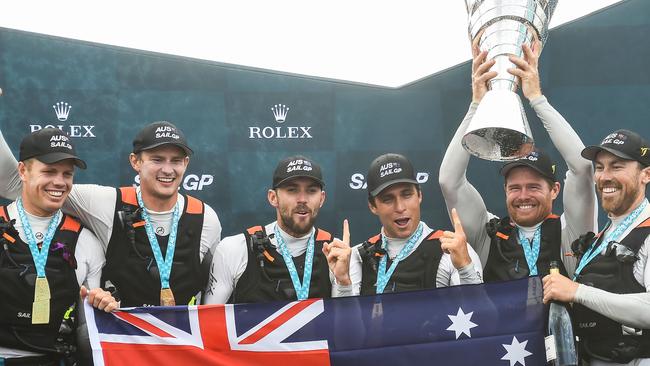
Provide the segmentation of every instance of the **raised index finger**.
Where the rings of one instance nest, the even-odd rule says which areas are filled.
[[[456,233],[463,233],[464,235],[464,229],[463,229],[461,221],[457,212],[455,208],[453,208],[452,211],[452,219],[454,227]]]
[[[349,246],[350,242],[350,237],[349,224],[347,219],[345,219],[343,223],[343,236],[342,241]]]

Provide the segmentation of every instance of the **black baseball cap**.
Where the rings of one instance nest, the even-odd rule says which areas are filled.
[[[621,129],[607,135],[601,142],[600,145],[594,145],[584,148],[581,153],[583,157],[594,162],[598,153],[602,151],[606,151],[626,160],[631,160],[639,162],[644,166],[650,166],[650,146],[646,140],[638,134],[632,131]]]
[[[137,135],[133,141],[133,153],[138,153],[142,151],[152,149],[163,145],[170,144],[177,146],[183,149],[188,156],[192,155],[193,151],[189,148],[184,134],[172,123],[165,121],[159,121],[151,123],[143,128]]]
[[[82,169],[86,169],[86,163],[78,157],[71,139],[68,134],[56,128],[44,128],[27,135],[20,143],[19,161],[25,161],[31,158],[35,158],[40,161],[46,164],[51,164],[68,159],[73,159],[74,164]]]
[[[367,188],[370,196],[375,197],[383,190],[391,185],[398,183],[412,183],[418,185],[413,167],[411,163],[405,156],[394,153],[387,153],[376,158],[370,165],[367,177]]]
[[[275,189],[284,183],[294,178],[303,177],[310,178],[316,181],[323,189],[324,183],[320,166],[312,160],[304,156],[298,155],[294,156],[288,157],[279,162],[274,172],[273,177],[272,188]]]
[[[531,168],[537,172],[545,178],[552,180],[554,182],[558,182],[555,174],[556,166],[546,153],[539,149],[535,149],[526,156],[522,158],[506,164],[500,169],[500,174],[506,177],[512,169],[523,166]]]

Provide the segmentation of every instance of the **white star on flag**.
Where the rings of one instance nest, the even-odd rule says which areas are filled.
[[[464,334],[470,338],[471,338],[471,334],[470,329],[478,326],[470,320],[473,314],[473,311],[466,314],[463,312],[462,308],[459,307],[457,315],[447,315],[453,323],[445,330],[454,331],[457,340],[461,334]]]
[[[506,353],[501,360],[508,360],[511,366],[515,366],[518,362],[523,366],[525,366],[525,357],[532,355],[532,353],[527,351],[525,348],[527,344],[527,340],[523,342],[519,342],[516,337],[513,337],[512,343],[510,345],[506,344],[501,345],[506,349]]]

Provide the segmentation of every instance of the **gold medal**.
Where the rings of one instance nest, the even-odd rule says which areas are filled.
[[[34,302],[45,300],[50,300],[51,298],[50,290],[48,281],[46,277],[37,277],[35,283]]]
[[[34,301],[33,304],[31,317],[32,319],[32,324],[48,324],[50,315],[50,299],[46,300],[42,300]]]
[[[176,305],[173,293],[171,289],[169,288],[161,288],[160,297],[160,302],[161,306],[174,306]]]

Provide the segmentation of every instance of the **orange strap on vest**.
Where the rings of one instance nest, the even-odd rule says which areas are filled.
[[[430,234],[425,240],[436,240],[440,239],[443,235],[444,231],[441,230],[437,230]]]
[[[122,202],[134,206],[138,206],[136,191],[135,187],[120,187]],[[186,208],[185,212],[189,214],[203,214],[203,205],[201,201],[191,196],[187,196]]]
[[[509,238],[509,236],[500,232],[497,232],[495,235],[500,238],[504,240],[508,240]]]
[[[646,227],[650,227],[650,218],[647,219],[637,226],[639,228]]]
[[[257,225],[259,226],[254,226],[247,229],[248,234],[250,235],[254,235],[255,232],[259,231],[263,231],[263,230],[262,226],[261,226]]]
[[[137,206],[138,206],[135,187],[122,187],[120,188],[119,188],[121,192],[122,202],[123,202],[130,205]]]
[[[66,215],[65,216],[64,221],[62,227],[61,225],[61,230],[65,230],[75,232],[79,232],[81,229],[81,223],[76,219],[70,216]]]
[[[331,241],[332,239],[332,235],[328,232],[324,230],[320,229],[318,229],[318,233],[316,238],[314,239],[317,241]]]
[[[381,234],[378,234],[368,239],[368,242],[372,244],[376,244],[379,240],[381,236]]]
[[[0,206],[0,217],[2,217],[5,221],[9,222],[9,218],[7,214],[6,213],[6,206]],[[5,232],[2,235],[5,239],[12,243],[15,243],[16,239],[11,236]]]
[[[186,208],[186,212],[189,214],[199,214],[203,213],[203,205],[201,201],[189,195],[185,197],[187,197]]]

